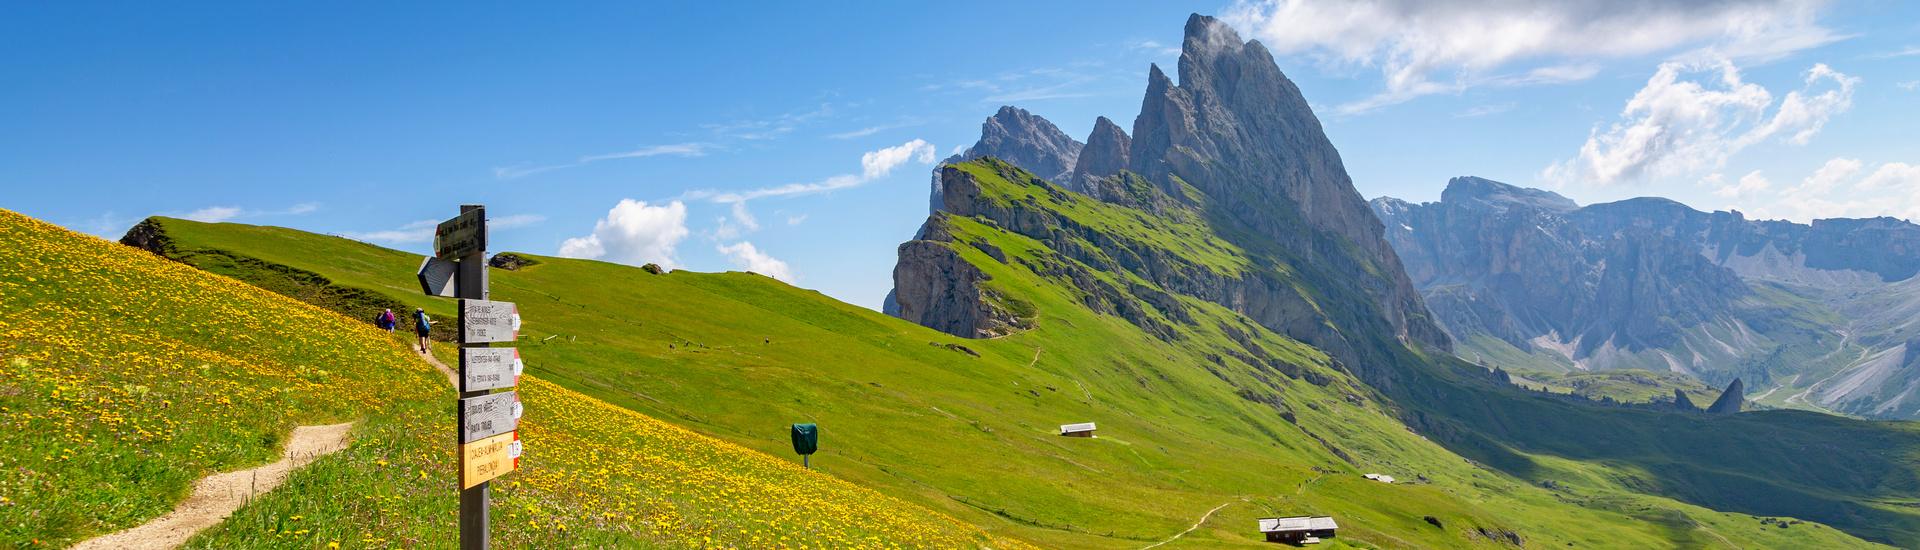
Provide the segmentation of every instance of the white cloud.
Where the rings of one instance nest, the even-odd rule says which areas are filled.
[[[108,211],[101,214],[67,226],[70,228],[95,235],[105,239],[116,240],[122,237],[128,229],[142,219],[138,217],[121,217],[113,211]]]
[[[1480,105],[1468,109],[1454,115],[1455,118],[1474,118],[1493,115],[1503,113],[1512,110],[1516,105],[1512,103]]]
[[[1896,162],[1884,164],[1858,184],[1859,189],[1874,191],[1882,191],[1887,190],[1904,193],[1910,201],[1920,200],[1920,173],[1920,166]]]
[[[1793,192],[1817,195],[1823,195],[1833,190],[1836,186],[1852,177],[1859,172],[1862,167],[1862,163],[1859,159],[1841,158],[1833,158],[1824,164],[1795,188]]]
[[[1223,20],[1259,39],[1277,55],[1305,55],[1327,66],[1379,68],[1386,88],[1372,97],[1341,106],[1341,112],[1361,112],[1427,95],[1454,92],[1476,85],[1501,83],[1502,77],[1487,77],[1510,65],[1628,57],[1692,48],[1707,55],[1743,60],[1772,59],[1794,51],[1820,46],[1844,38],[1817,24],[1817,15],[1824,2],[1817,0],[1749,0],[1687,2],[1588,0],[1554,1],[1539,0],[1477,1],[1393,0],[1341,1],[1327,0],[1242,0],[1224,12]],[[1572,64],[1534,74],[1535,79],[1509,82],[1539,84],[1590,78],[1598,68],[1589,64]]]
[[[1815,219],[1846,217],[1894,216],[1911,220],[1920,220],[1920,166],[1899,162],[1883,163],[1864,177],[1856,177],[1864,172],[1865,164],[1861,160],[1841,157],[1829,160],[1798,184],[1782,190],[1770,197],[1749,197],[1750,211],[1762,217],[1777,217],[1805,223]]]
[[[1755,170],[1742,177],[1734,185],[1721,185],[1713,191],[1715,195],[1725,198],[1734,198],[1753,195],[1771,188],[1771,182],[1765,178],[1759,170]],[[1720,182],[1721,178],[1719,174],[1714,174],[1707,179],[1715,183]]]
[[[787,263],[764,253],[749,242],[742,241],[730,245],[718,246],[717,250],[726,255],[735,266],[745,270],[764,275],[790,283],[794,281],[793,275]]]
[[[1043,67],[1024,70],[1006,72],[989,79],[967,79],[924,85],[921,91],[957,93],[961,92],[986,94],[978,101],[998,104],[1021,103],[1054,99],[1088,97],[1095,94],[1090,90],[1090,85],[1103,79],[1103,74],[1091,74],[1063,68]]]
[[[723,138],[755,141],[773,139],[789,134],[799,126],[832,116],[834,112],[833,105],[824,103],[810,110],[790,112],[764,119],[739,120],[725,123],[707,124],[702,126]]]
[[[1134,42],[1129,44],[1129,48],[1134,50],[1145,51],[1155,55],[1166,56],[1178,56],[1181,52],[1180,48],[1172,46],[1168,46],[1153,40],[1143,40]]]
[[[1819,63],[1807,71],[1804,88],[1790,93],[1768,114],[1774,96],[1760,85],[1744,81],[1737,67],[1727,59],[1705,64],[1664,62],[1645,86],[1628,101],[1618,120],[1603,131],[1595,127],[1575,158],[1553,164],[1544,171],[1543,178],[1563,184],[1572,181],[1606,184],[1688,174],[1723,166],[1731,155],[1777,135],[1788,144],[1804,145],[1835,115],[1849,110],[1854,86],[1860,81]]]
[[[586,156],[579,159],[578,163],[588,163],[607,160],[650,157],[655,156],[670,156],[693,157],[705,155],[709,146],[701,143],[680,143],[677,144],[645,146],[629,151]]]
[[[1749,138],[1751,142],[1762,140],[1769,136],[1784,133],[1787,142],[1798,145],[1805,145],[1820,131],[1831,117],[1850,109],[1853,89],[1861,79],[1841,74],[1822,63],[1811,68],[1805,79],[1806,90],[1789,92],[1767,125],[1751,130]],[[1819,85],[1823,81],[1832,81],[1834,86],[1814,95],[1807,95],[1808,91]]]
[[[571,258],[600,259],[631,265],[655,263],[672,270],[678,266],[675,250],[679,242],[689,234],[686,224],[686,207],[681,201],[673,201],[664,205],[650,205],[644,201],[623,199],[611,209],[605,218],[596,222],[593,232],[585,236],[566,239],[559,248],[558,255]]]
[[[184,215],[183,217],[190,220],[210,223],[227,221],[239,216],[242,212],[241,208],[230,206],[213,206],[199,209]]]
[[[1914,56],[1920,56],[1920,46],[1909,46],[1900,50],[1892,51],[1881,54],[1875,57],[1884,58],[1892,58]]]
[[[718,203],[738,203],[766,197],[791,196],[820,193],[859,186],[872,180],[884,177],[894,169],[911,161],[925,164],[934,162],[935,147],[921,139],[915,139],[899,145],[865,153],[861,157],[862,171],[860,175],[846,174],[836,175],[817,182],[797,183],[739,191],[696,190],[687,193],[686,197],[693,199],[703,199]]]
[[[758,231],[760,226],[757,220],[749,210],[745,201],[731,202],[730,217],[721,217],[716,220],[717,227],[713,235],[715,239],[726,240],[734,239],[743,234]]]
[[[808,216],[807,214],[791,215],[787,217],[786,222],[788,226],[796,226],[803,223],[807,220]]]
[[[867,180],[851,175],[836,175],[819,182],[795,183],[736,192],[721,192],[710,190],[698,190],[690,192],[686,196],[695,199],[708,199],[714,202],[727,203],[744,201],[767,197],[801,195],[819,193],[858,186]]]
[[[631,150],[612,153],[582,156],[569,163],[533,166],[494,167],[493,172],[497,179],[508,180],[551,171],[576,167],[607,160],[642,158],[658,156],[697,157],[706,155],[713,145],[704,143],[689,142],[684,143],[644,146]]]
[[[1897,85],[1900,89],[1907,91],[1913,91],[1920,90],[1920,80],[1914,80],[1912,81],[1899,82]]]
[[[183,218],[196,221],[212,223],[230,221],[234,219],[273,216],[303,215],[318,211],[322,205],[316,202],[307,202],[294,205],[285,209],[275,210],[261,210],[249,209],[236,206],[210,206],[179,215]]]
[[[742,227],[748,231],[756,231],[760,228],[759,224],[755,218],[747,208],[745,202],[735,202],[731,208],[731,213],[732,219]]]
[[[834,139],[848,139],[868,136],[890,128],[887,126],[871,126],[851,131],[831,134],[827,137]]]
[[[886,176],[895,168],[912,160],[917,160],[921,163],[930,163],[934,161],[935,149],[932,145],[922,139],[915,139],[904,144],[865,153],[861,159],[864,178],[870,180]]]
[[[441,220],[428,219],[411,222],[394,229],[367,231],[347,231],[339,235],[352,239],[371,243],[402,244],[429,243],[433,240],[435,229]],[[489,231],[529,226],[545,221],[547,217],[534,214],[516,214],[504,216],[488,218]]]
[[[411,222],[396,229],[382,230],[366,232],[345,232],[341,234],[348,238],[368,242],[398,244],[405,244],[429,242],[433,239],[434,231],[440,220],[427,219]]]
[[[533,214],[517,214],[499,217],[490,217],[487,221],[489,229],[507,229],[534,225],[545,221],[546,217],[541,215]]]

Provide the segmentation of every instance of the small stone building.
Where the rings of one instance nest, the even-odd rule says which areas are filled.
[[[1331,516],[1295,516],[1297,517],[1263,518],[1258,520],[1259,527],[1268,542],[1278,542],[1299,545],[1320,543],[1322,538],[1334,538],[1338,525]]]
[[[1095,437],[1095,424],[1091,422],[1082,423],[1068,424],[1060,426],[1060,435],[1068,437]]]

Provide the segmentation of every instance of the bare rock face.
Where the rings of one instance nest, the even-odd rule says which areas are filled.
[[[1068,188],[1110,202],[1118,192],[1105,184],[1105,179],[1116,175],[1129,167],[1131,140],[1124,130],[1105,116],[1097,117],[1095,125],[1075,165]]]
[[[1398,339],[1450,350],[1450,339],[1428,316],[1424,304],[1363,198],[1356,192],[1338,154],[1298,88],[1281,72],[1268,51],[1259,41],[1244,42],[1231,28],[1213,18],[1195,14],[1187,23],[1179,64],[1180,82],[1176,85],[1156,66],[1150,67],[1148,89],[1135,123],[1129,157],[1129,167],[1177,197],[1184,195],[1182,187],[1190,184],[1209,199],[1210,218],[1249,230],[1255,239],[1276,243],[1301,266],[1307,266],[1316,285],[1335,285],[1358,292],[1360,298],[1339,306],[1361,308],[1332,321],[1346,333],[1370,332],[1377,322]]]
[[[1675,388],[1673,392],[1674,394],[1674,404],[1676,409],[1688,412],[1698,412],[1701,410],[1685,394],[1681,389]]]
[[[163,257],[170,257],[173,249],[172,241],[156,220],[149,218],[130,228],[119,242],[126,245],[142,249]]]
[[[895,289],[889,296],[889,314],[946,333],[969,338],[988,338],[1007,334],[1025,325],[1024,321],[1005,309],[983,284],[991,278],[960,256],[949,244],[949,235],[939,227],[941,214],[937,214],[923,233],[931,238],[908,241],[898,247],[898,261],[894,270]]]
[[[1052,123],[1044,118],[1014,106],[1003,106],[983,123],[981,138],[971,147],[944,160],[941,165],[986,157],[998,158],[1014,164],[1057,184],[1066,185],[1070,180],[1084,145],[1067,135]],[[941,202],[941,185],[938,167],[934,172],[932,193],[930,199],[930,211],[939,211]]]
[[[1744,387],[1742,381],[1736,377],[1727,387],[1720,396],[1708,407],[1707,412],[1714,414],[1732,414],[1741,412],[1744,402]]]
[[[1730,271],[1715,264],[1692,244],[1665,236],[1655,228],[1615,223],[1552,192],[1517,187],[1472,176],[1451,179],[1439,202],[1416,205],[1385,197],[1372,202],[1374,213],[1388,226],[1388,239],[1400,253],[1414,282],[1427,292],[1427,304],[1457,338],[1488,334],[1524,350],[1537,338],[1550,335],[1578,344],[1572,358],[1579,360],[1603,345],[1633,350],[1671,346],[1683,329],[1711,321],[1735,319],[1735,302],[1752,291]]]

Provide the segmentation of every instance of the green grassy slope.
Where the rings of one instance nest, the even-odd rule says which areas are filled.
[[[1920,546],[1920,512],[1913,505],[1920,490],[1920,424],[1864,422],[1822,415],[1760,413],[1723,417],[1612,408],[1541,396],[1492,379],[1485,370],[1448,355],[1429,356],[1360,321],[1343,321],[1332,315],[1345,337],[1366,352],[1355,354],[1374,364],[1356,366],[1402,410],[1398,416],[1457,452],[1522,478],[1545,484],[1565,475],[1540,455],[1569,458],[1609,468],[1617,486],[1675,497],[1716,508],[1760,514],[1792,515],[1826,521],[1873,540]],[[967,163],[980,169],[967,170],[982,196],[1014,206],[998,218],[1020,220],[1021,230],[1054,242],[1056,233],[1036,230],[1032,219],[1062,218],[1057,212],[1083,209],[1090,199],[1059,190],[1012,166],[989,159]],[[1339,297],[1339,283],[1303,279],[1299,284],[1330,297],[1315,303],[1344,307],[1353,303],[1352,297]],[[1253,346],[1245,347],[1253,356],[1263,355]]]
[[[313,548],[335,543],[358,548],[452,548],[456,500],[450,391],[441,375],[412,355],[399,338],[347,317],[139,251],[0,210],[0,341],[0,548],[54,548],[147,521],[173,508],[200,476],[277,460],[281,441],[294,425],[358,421],[350,448],[298,470],[285,486],[243,507],[234,517],[189,542],[193,548]],[[503,547],[679,547],[750,546],[776,539],[822,548],[883,543],[948,547],[1014,546],[937,513],[610,405],[533,377],[521,387],[526,404],[524,471],[504,477],[495,492],[495,541]]]
[[[1635,369],[1560,372],[1554,371],[1511,371],[1515,385],[1539,391],[1573,395],[1596,401],[1607,399],[1623,403],[1647,403],[1657,401],[1672,403],[1675,389],[1685,393],[1694,405],[1703,408],[1712,403],[1721,393],[1721,389],[1711,387],[1690,376],[1671,372],[1659,372]]]
[[[1051,546],[1139,546],[1179,534],[1209,510],[1227,505],[1173,547],[1256,545],[1252,520],[1265,514],[1333,513],[1344,519],[1339,545],[1453,547],[1498,545],[1490,536],[1511,531],[1540,546],[1714,546],[1725,540],[1741,546],[1780,546],[1812,541],[1837,547],[1866,545],[1836,530],[1807,523],[1782,531],[1746,515],[1721,513],[1621,488],[1632,472],[1614,465],[1534,457],[1558,475],[1551,487],[1476,466],[1405,428],[1378,393],[1328,364],[1322,355],[1215,306],[1187,300],[1199,321],[1179,324],[1177,340],[1154,339],[1125,321],[1083,308],[1073,290],[1036,274],[1018,260],[1047,254],[1046,245],[975,221],[955,218],[949,228],[999,247],[1010,259],[1004,264],[969,245],[954,245],[957,252],[992,275],[998,289],[1029,304],[1039,319],[1037,329],[994,340],[961,340],[761,277],[740,273],[650,275],[628,266],[551,258],[519,271],[493,271],[494,297],[518,302],[531,323],[522,348],[534,373],[591,395],[770,453],[785,452],[784,425],[801,419],[822,423],[824,442],[815,467],[1016,536]],[[158,220],[182,248],[216,249],[281,263],[448,312],[446,300],[417,298],[409,283],[418,256],[280,228]],[[1058,423],[1098,421],[1102,437],[1066,440],[1053,434]],[[1133,234],[1166,234],[1145,216],[1101,216],[1101,223],[1133,224]],[[1428,481],[1386,486],[1358,477],[1369,471]],[[1242,339],[1264,350],[1260,357],[1228,352],[1245,348]]]

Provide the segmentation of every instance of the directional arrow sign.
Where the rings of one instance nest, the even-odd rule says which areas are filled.
[[[440,223],[436,228],[434,243],[435,256],[444,260],[455,260],[467,255],[485,250],[486,238],[484,227],[485,216],[483,208],[476,208],[462,212],[456,217]]]
[[[456,274],[458,265],[454,262],[432,257],[426,257],[417,272],[417,278],[424,293],[430,296],[454,297],[457,293]]]
[[[461,440],[463,444],[517,430],[517,422],[522,413],[517,397],[517,392],[505,392],[461,399]]]
[[[462,348],[460,352],[462,380],[461,392],[481,391],[515,386],[525,366],[515,348]]]
[[[461,477],[462,489],[469,488],[517,469],[522,447],[516,431],[487,437],[461,446],[462,460],[463,465]]]
[[[517,306],[510,302],[493,301],[473,299],[463,299],[461,303],[462,310],[460,318],[462,337],[461,343],[478,343],[511,342],[517,339],[520,322]]]

